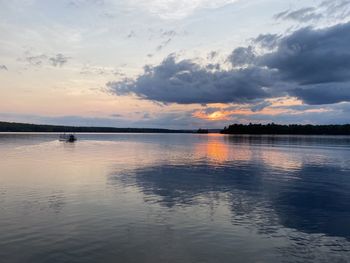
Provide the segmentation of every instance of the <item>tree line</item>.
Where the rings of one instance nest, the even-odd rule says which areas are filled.
[[[223,134],[276,134],[285,135],[289,134],[294,135],[350,135],[350,124],[342,125],[303,125],[295,124],[285,125],[281,125],[273,123],[265,124],[253,124],[251,123],[246,125],[244,124],[233,124],[226,127],[220,132]]]
[[[194,131],[184,130],[158,129],[159,128],[125,128],[103,127],[80,127],[70,126],[48,125],[28,124],[24,123],[0,122],[0,132],[50,132],[65,133],[63,132],[70,133],[74,132],[81,133],[87,133],[91,132],[92,133],[191,133]]]

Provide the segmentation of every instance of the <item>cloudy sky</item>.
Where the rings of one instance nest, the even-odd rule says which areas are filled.
[[[118,127],[219,128],[232,123],[312,123],[317,124],[350,123],[350,0],[130,0],[0,0],[0,120],[52,124],[114,126]]]

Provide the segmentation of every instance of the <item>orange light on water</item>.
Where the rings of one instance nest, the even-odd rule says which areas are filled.
[[[205,143],[201,143],[196,145],[195,150],[196,155],[201,156],[205,156],[207,159],[216,163],[222,163],[229,160],[230,156],[230,150],[227,144],[224,143],[218,140],[209,138],[209,141]],[[216,135],[211,135],[208,137],[212,137]]]
[[[228,146],[222,143],[209,143],[206,148],[207,152],[207,156],[211,159],[219,162],[223,162],[228,160],[229,158],[229,151]]]

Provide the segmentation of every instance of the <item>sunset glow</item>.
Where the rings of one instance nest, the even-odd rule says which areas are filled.
[[[32,0],[28,1],[2,1],[0,5],[0,93],[0,120],[9,121],[56,124],[125,127],[151,127],[195,129],[200,127],[219,128],[231,123],[259,122],[328,124],[349,122],[348,65],[342,61],[347,61],[350,25],[347,17],[342,15],[350,5],[345,2],[342,9],[338,8],[339,1],[274,1],[270,0],[256,1],[229,0],[167,1],[63,0],[57,2]],[[306,38],[309,44],[297,49]],[[309,58],[308,63],[304,63],[305,56]],[[326,69],[322,65],[328,60]]]

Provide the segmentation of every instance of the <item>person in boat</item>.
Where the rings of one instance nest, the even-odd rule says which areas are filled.
[[[69,134],[63,133],[65,134],[61,134],[59,138],[60,141],[73,142],[77,140],[76,136],[73,134]]]
[[[72,134],[70,134],[68,138],[68,142],[72,142],[76,141],[76,137]]]

